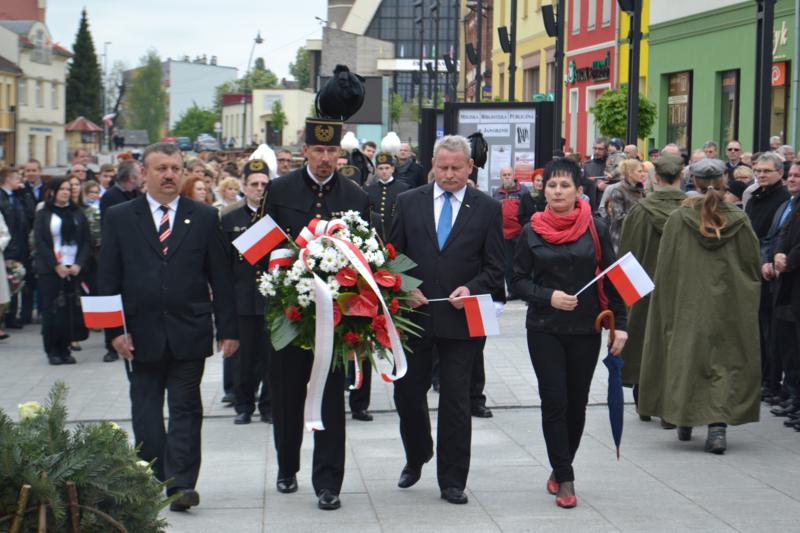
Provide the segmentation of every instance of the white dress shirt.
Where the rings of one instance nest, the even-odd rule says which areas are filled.
[[[334,173],[333,173],[327,178],[321,181],[311,172],[310,167],[306,167],[308,175],[311,177],[314,182],[320,185],[324,185],[328,183],[334,177]]]
[[[434,182],[433,193],[434,209],[435,227],[438,232],[438,225],[441,212],[444,205],[446,191],[440,188],[438,184]],[[466,185],[461,189],[451,194],[450,200],[452,211],[452,216],[451,223],[454,225],[460,208],[464,198],[467,186]]]
[[[161,204],[158,202],[148,193],[146,197],[153,219],[156,231],[158,233],[163,212],[161,209]],[[168,204],[169,210],[168,212],[170,229],[174,229],[174,225],[179,199],[181,197],[177,196],[173,201]]]
[[[54,244],[54,250],[58,264],[69,266],[75,264],[77,255],[78,248],[78,244],[69,244],[63,243],[61,235],[62,221],[61,217],[54,213],[51,217],[50,225],[50,229]]]

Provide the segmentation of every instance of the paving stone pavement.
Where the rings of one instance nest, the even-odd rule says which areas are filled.
[[[784,429],[779,420],[762,407],[762,422],[728,429],[729,451],[721,457],[703,453],[705,429],[697,428],[692,442],[677,442],[674,432],[661,430],[657,422],[640,422],[631,403],[626,408],[621,461],[616,461],[605,404],[605,367],[600,363],[592,387],[585,434],[575,463],[578,507],[572,510],[558,509],[543,487],[550,471],[542,436],[538,394],[525,343],[524,307],[513,302],[501,318],[502,337],[489,339],[486,350],[487,396],[495,415],[493,419],[473,419],[472,461],[467,491],[471,503],[465,506],[450,505],[439,498],[434,461],[424,467],[422,480],[407,491],[395,487],[404,459],[396,415],[392,410],[391,386],[373,379],[372,409],[378,413],[371,423],[348,420],[347,466],[342,494],[342,508],[335,512],[318,511],[310,482],[312,440],[309,433],[304,440],[298,493],[281,495],[273,489],[277,472],[271,426],[260,422],[245,426],[232,425],[232,410],[221,406],[221,361],[216,357],[209,359],[201,390],[206,412],[203,435],[203,463],[198,488],[202,505],[185,514],[165,512],[172,533],[331,531],[433,531],[439,532],[542,531],[800,531],[800,433]],[[65,380],[71,388],[68,404],[71,421],[115,420],[128,430],[130,411],[127,383],[121,363],[102,363],[102,336],[94,333],[77,355],[77,366],[47,366],[37,326],[29,326],[0,343],[0,407],[14,417],[19,402],[43,399],[56,378]],[[434,408],[438,397],[431,391],[430,404]]]

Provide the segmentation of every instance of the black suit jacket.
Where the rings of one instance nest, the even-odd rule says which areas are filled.
[[[20,193],[20,191],[15,191],[13,201],[11,197],[4,189],[0,188],[0,214],[2,214],[8,228],[11,239],[3,254],[5,260],[15,260],[25,263],[29,258],[28,236],[31,227],[30,223],[31,215],[25,200],[25,195]]]
[[[125,191],[115,184],[109,188],[102,197],[100,201],[100,206],[101,222],[104,218],[107,210],[112,206],[132,200],[139,196],[139,192],[135,189],[129,192]]]
[[[467,187],[463,201],[448,238],[442,250],[438,246],[434,216],[433,183],[401,194],[398,198],[396,215],[390,231],[389,241],[401,252],[409,256],[418,266],[408,274],[422,280],[421,291],[428,299],[448,297],[458,286],[466,286],[472,295],[488,293],[493,295],[504,294],[503,259],[504,255],[502,225],[501,204],[480,191]],[[425,335],[456,339],[469,339],[464,311],[455,309],[449,302],[435,302],[417,309],[423,313],[414,319],[425,328]]]
[[[254,266],[249,263],[231,244],[230,250],[236,308],[237,314],[241,316],[263,316],[265,308],[266,299],[258,290],[258,282],[268,263],[268,256]],[[253,218],[251,210],[245,205],[240,205],[240,207],[222,216],[222,228],[230,244],[258,220]]]
[[[217,210],[184,197],[180,198],[171,235],[168,242],[169,252],[164,257],[149,205],[144,195],[137,199],[109,208],[104,225],[99,274],[99,292],[103,295],[122,294],[127,326],[135,347],[134,358],[139,361],[158,361],[168,348],[176,359],[198,359],[212,355],[212,312],[216,319],[217,338],[222,339],[238,339],[230,261],[230,246],[222,232]],[[123,333],[120,328],[109,332],[112,338]]]
[[[53,236],[50,227],[53,214],[46,206],[37,213],[34,228],[34,265],[36,274],[55,274],[55,268],[58,263],[55,253]],[[82,271],[86,268],[91,250],[91,238],[87,220],[81,209],[75,207],[74,212],[76,226],[77,254],[75,264],[79,265]]]
[[[312,218],[318,218],[329,220],[334,216],[349,210],[357,210],[365,221],[369,222],[369,202],[366,193],[352,181],[335,173],[330,181],[324,185],[320,185],[311,178],[305,166],[270,182],[269,189],[265,195],[266,211],[292,240],[293,240]]]
[[[780,224],[780,220],[786,208],[794,199],[790,198],[779,205],[773,216],[772,222],[765,236],[760,243],[760,251],[762,264],[767,263],[772,263],[774,257],[778,239],[782,228],[791,218],[791,213],[787,218],[783,225]]]
[[[782,227],[774,250],[775,254],[782,253],[787,254],[787,272],[780,273],[776,281],[775,300],[775,306],[791,306],[792,313],[796,319],[800,318],[800,207],[797,203],[800,199],[795,199],[795,207]]]

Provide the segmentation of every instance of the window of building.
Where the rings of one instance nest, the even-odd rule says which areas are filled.
[[[555,62],[547,62],[547,93],[555,93],[556,76],[557,78],[556,66]]]
[[[674,143],[682,148],[689,149],[691,145],[691,105],[692,71],[685,71],[668,75],[667,125],[667,134],[666,143]]]
[[[723,145],[738,138],[739,100],[739,82],[740,72],[739,69],[721,72],[720,87],[721,96],[720,101],[720,125],[719,138]]]
[[[502,99],[505,98],[505,64],[499,64],[498,67],[499,75],[498,82],[499,84],[497,96]]]
[[[525,69],[523,72],[523,100],[533,100],[533,95],[539,92],[539,87],[540,69],[537,67]]]
[[[577,35],[580,31],[581,23],[581,0],[572,0],[572,33]]]
[[[778,62],[772,64],[772,88],[770,122],[770,136],[779,136],[782,140],[782,142],[786,142],[787,111],[789,103],[789,98],[790,62]]]
[[[43,81],[38,81],[34,83],[35,99],[35,103],[36,107],[44,107],[43,94]]]
[[[27,84],[25,79],[20,78],[18,82],[18,101],[20,106],[27,106]]]
[[[611,21],[612,0],[602,0],[603,4],[602,6],[601,23],[602,26],[605,27],[609,26]]]
[[[596,23],[596,18],[597,0],[589,0],[588,4],[587,15],[588,20],[587,21],[587,30],[591,30],[595,29]]]
[[[52,109],[59,109],[59,102],[58,85],[55,83],[51,83],[51,103]]]
[[[523,11],[522,18],[526,20],[529,14],[529,0],[523,0]]]

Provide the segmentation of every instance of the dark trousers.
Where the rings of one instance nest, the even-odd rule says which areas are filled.
[[[784,378],[783,382],[784,386],[784,392],[794,397],[796,402],[800,402],[798,386],[798,361],[799,356],[798,352],[798,334],[800,334],[800,327],[796,321],[778,318],[779,313],[776,309],[776,316],[772,333],[773,349],[777,359],[779,359]],[[785,318],[786,314],[781,314]]]
[[[63,287],[64,294],[72,294],[76,289],[77,281],[73,278],[60,278],[56,273],[52,274],[40,274],[38,284],[41,297],[41,310],[42,316],[41,331],[45,353],[49,356],[65,357],[70,355],[70,329],[63,324],[69,320],[63,316],[57,316],[57,312],[64,312],[56,310],[57,300]],[[80,320],[82,317],[72,317]]]
[[[448,339],[433,337],[423,337],[409,339],[409,348],[414,354],[408,358],[408,371],[405,377],[394,383],[394,399],[400,419],[400,431],[408,464],[419,467],[432,457],[433,451],[427,393],[431,385],[432,351],[435,346],[438,353],[440,378],[440,385],[437,440],[437,475],[440,488],[465,488],[470,464],[471,430],[470,386],[473,364],[481,346],[480,341],[475,339]]]
[[[773,325],[773,306],[772,304],[773,294],[772,290],[773,286],[772,282],[762,281],[761,299],[758,313],[760,340],[762,377],[765,387],[771,392],[779,395],[781,387],[781,366],[771,342],[771,336]]]
[[[361,362],[362,380],[362,384],[360,388],[349,392],[349,405],[351,412],[360,411],[365,411],[369,408],[371,391],[372,369],[371,363],[367,358]]]
[[[37,284],[37,278],[33,266],[33,261],[30,259],[25,262],[26,273],[25,284],[21,291],[19,321],[23,324],[28,324],[32,322],[32,314],[34,306]]]
[[[235,356],[223,359],[223,389],[225,394],[234,394],[235,384],[235,377],[236,373],[234,359]]]
[[[579,446],[585,422],[585,414],[591,381],[597,362],[601,339],[600,334],[576,335],[557,335],[528,330],[527,337],[530,356],[537,378],[541,401],[542,425],[549,459],[557,482],[575,481],[572,463]]]
[[[5,316],[5,323],[7,327],[9,327],[14,324],[18,324],[19,322],[17,316],[19,308],[19,292],[11,297]]]
[[[274,436],[280,476],[292,476],[300,470],[300,452],[304,428],[304,404],[313,361],[313,352],[290,346],[272,353],[269,375],[272,407]],[[327,488],[337,495],[340,491],[343,479],[345,462],[345,415],[343,390],[344,386],[344,372],[340,367],[328,374],[323,397],[322,420],[326,430],[314,432],[312,483],[317,494]]]
[[[484,351],[486,342],[486,338],[477,339],[480,344],[479,353],[476,354],[474,361],[471,375],[470,392],[470,402],[472,408],[478,407],[486,405],[486,397],[483,393],[486,379],[484,361]]]
[[[507,293],[511,299],[516,297],[513,295],[512,284],[513,272],[514,254],[518,238],[518,237],[510,239],[504,239],[504,275],[507,288]]]
[[[239,315],[238,321],[240,340],[240,346],[236,354],[233,358],[235,370],[235,409],[237,413],[245,413],[252,414],[255,410],[255,395],[260,381],[262,385],[259,401],[259,411],[263,414],[271,414],[271,403],[268,382],[269,359],[271,348],[269,341],[269,335],[265,328],[265,322],[262,315],[248,316]]]
[[[142,444],[138,455],[145,461],[156,460],[153,466],[154,475],[160,480],[173,479],[167,490],[169,495],[177,489],[192,489],[196,487],[201,461],[201,430],[203,419],[203,409],[200,391],[200,385],[204,371],[205,359],[176,360],[168,349],[161,360],[152,362],[140,362],[135,359],[126,367],[130,384],[130,393],[132,409],[132,422],[136,445]],[[168,428],[164,428],[163,411],[165,393],[166,391],[169,416]]]

